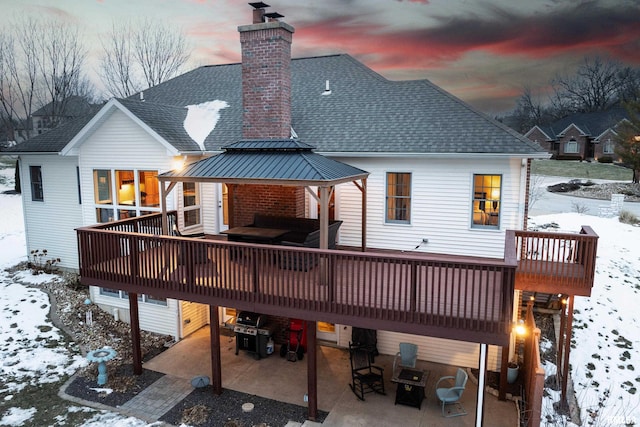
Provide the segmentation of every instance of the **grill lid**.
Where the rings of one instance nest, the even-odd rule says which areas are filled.
[[[243,311],[238,314],[236,324],[255,327],[255,328],[259,328],[263,326],[266,320],[266,316],[262,314],[247,311]]]

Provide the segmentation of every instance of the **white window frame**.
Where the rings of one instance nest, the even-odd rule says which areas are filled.
[[[182,213],[184,228],[187,229],[200,226],[202,223],[202,211],[201,207],[200,186],[197,182],[192,183],[182,182]],[[185,189],[185,184],[193,184],[194,192],[193,197],[195,202],[187,204],[188,201]],[[195,222],[187,224],[187,214],[193,212],[195,215]]]
[[[107,288],[99,287],[99,296],[120,299],[124,299],[128,300],[128,293],[124,291],[120,290],[114,290]],[[144,303],[160,306],[168,306],[168,298],[160,299],[144,294],[138,294],[138,301]]]
[[[411,224],[412,191],[413,179],[411,172],[388,171],[385,175],[385,195],[384,218],[384,222],[387,224]],[[389,179],[391,175],[398,176],[402,175],[404,176],[408,176],[409,180],[408,187],[408,195],[404,195],[390,194],[389,189]],[[399,208],[390,206],[390,202],[395,201],[399,201],[401,200],[408,200],[408,204],[405,209],[403,206]],[[406,218],[402,218],[398,219],[397,212],[406,211]],[[394,218],[390,218],[389,212],[395,212]]]
[[[31,195],[31,200],[33,201],[44,202],[44,190],[42,168],[40,165],[29,165],[29,172]],[[40,181],[34,180],[34,171],[37,171],[36,177]]]
[[[472,181],[471,208],[471,228],[476,229],[500,229],[501,217],[502,216],[503,188],[504,179],[502,174],[482,173],[473,174]],[[491,184],[487,186],[484,185],[479,188],[476,187],[476,177],[482,177],[484,182],[484,177],[491,177]],[[496,188],[493,184],[494,179],[499,179],[499,184]]]
[[[575,139],[571,139],[571,140],[565,142],[564,151],[567,154],[576,154],[579,152],[579,148],[578,143]]]
[[[615,152],[615,147],[613,141],[610,140],[612,139],[608,139],[604,142],[603,147],[603,154],[614,154]]]
[[[96,214],[96,222],[109,222],[115,219],[125,219],[121,217],[126,212],[133,214],[126,217],[135,217],[150,213],[161,213],[160,207],[142,206],[139,177],[140,172],[157,172],[156,170],[148,169],[104,168],[92,168],[93,189],[94,193],[93,200],[94,207]],[[119,204],[119,199],[117,174],[123,172],[133,172],[133,198],[131,204]],[[98,183],[96,179],[98,171],[104,171],[108,172],[107,178],[108,180],[107,184],[109,189],[109,199],[97,200],[98,194]],[[105,210],[98,215],[98,209]],[[160,191],[160,187],[158,187],[158,192]]]

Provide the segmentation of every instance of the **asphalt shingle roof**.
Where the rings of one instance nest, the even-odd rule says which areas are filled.
[[[263,181],[277,181],[282,185],[283,181],[298,183],[303,181],[308,182],[322,183],[360,179],[367,176],[368,172],[341,162],[336,161],[312,152],[312,147],[298,140],[285,139],[283,140],[245,140],[231,144],[225,148],[223,153],[204,159],[186,166],[181,171],[172,171],[161,174],[159,179],[176,180],[186,177],[194,179],[230,182],[229,180],[236,179]]]
[[[548,125],[539,126],[546,134],[552,138],[556,138],[560,137],[561,132],[565,131],[571,124],[575,125],[587,135],[595,138],[600,135],[609,128],[614,128],[619,122],[628,117],[628,115],[623,107],[618,106],[604,111],[585,113],[578,113],[567,116],[556,121]]]
[[[509,128],[493,120],[426,80],[410,81],[389,81],[350,56],[345,54],[292,60],[292,127],[300,139],[315,147],[318,153],[374,152],[379,153],[449,153],[540,154],[545,152],[541,147]],[[180,130],[186,112],[180,107],[216,100],[226,101],[230,106],[219,111],[220,119],[205,141],[206,149],[217,152],[223,146],[242,139],[242,97],[240,64],[200,67],[143,92],[145,102],[141,102],[139,94],[121,102],[133,113],[180,150],[193,150],[185,131]],[[76,134],[71,130],[58,132],[61,141],[50,146],[50,151],[58,151]],[[27,151],[32,143],[44,147],[37,136],[23,147],[17,146],[13,151]],[[332,93],[323,96],[327,79]]]

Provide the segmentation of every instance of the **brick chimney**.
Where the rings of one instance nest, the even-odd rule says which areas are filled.
[[[294,28],[286,23],[271,19],[269,22],[260,22],[238,27],[240,34],[242,57],[243,126],[243,138],[250,139],[289,138],[291,125],[291,46]],[[263,19],[254,15],[254,21]]]

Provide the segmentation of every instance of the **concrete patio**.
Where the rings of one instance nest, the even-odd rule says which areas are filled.
[[[474,426],[477,388],[475,381],[469,381],[461,402],[469,415],[443,419],[438,401],[435,395],[435,383],[441,376],[454,374],[457,367],[427,362],[418,361],[418,367],[430,372],[425,391],[426,397],[420,409],[394,404],[396,385],[391,380],[393,357],[384,355],[376,357],[375,364],[384,369],[386,395],[368,394],[365,401],[359,401],[348,386],[351,380],[349,358],[347,350],[321,345],[318,350],[318,408],[330,413],[322,425],[329,426],[428,426],[432,427],[447,426]],[[273,355],[256,361],[252,354],[242,351],[235,356],[235,336],[220,335],[222,366],[222,387],[271,399],[305,406],[304,397],[307,390],[307,360],[289,362],[278,355],[278,345]],[[145,368],[188,380],[200,375],[211,376],[209,329],[202,328],[153,359],[143,364]],[[510,401],[500,401],[491,394],[485,393],[485,425],[496,427],[518,427],[518,416],[515,403]]]

